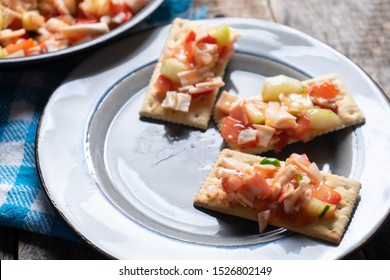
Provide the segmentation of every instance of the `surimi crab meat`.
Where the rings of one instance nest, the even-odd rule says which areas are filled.
[[[230,28],[226,25],[222,25],[218,27],[211,27],[196,31],[195,29],[188,31],[183,41],[175,47],[166,47],[161,58],[161,68],[160,75],[170,83],[170,92],[175,92],[186,93],[190,95],[198,95],[208,94],[225,85],[220,76],[215,77],[213,69],[219,60],[225,60],[225,49],[232,50],[232,45],[235,37],[231,35]],[[165,89],[159,88],[161,95],[166,95]],[[180,110],[181,112],[189,112],[189,106],[186,111]],[[176,110],[173,106],[168,108]],[[219,43],[222,39],[224,43]],[[157,86],[162,85],[158,82]]]
[[[234,41],[239,35],[226,24],[212,25],[203,22],[186,20],[177,18],[173,22],[165,44],[153,72],[145,98],[139,114],[144,117],[176,123],[207,130],[208,125],[219,89],[225,85],[222,78],[227,64],[234,52]],[[190,106],[186,106],[184,111],[183,107],[165,106],[168,92],[175,92],[191,96]]]
[[[258,222],[260,232],[265,232],[268,224],[286,228],[290,230],[334,243],[339,243],[350,218],[357,199],[361,184],[354,180],[331,174],[321,172],[316,164],[310,161],[305,154],[292,154],[284,162],[276,159],[257,156],[227,149],[223,149],[210,173],[196,195],[194,202],[196,206],[256,221]]]
[[[248,98],[243,98],[224,91],[217,101],[213,112],[213,116],[219,128],[221,135],[231,149],[257,154],[270,150],[278,152],[288,144],[299,141],[308,141],[317,136],[357,124],[362,124],[365,120],[364,116],[339,78],[334,74],[308,80],[302,81],[281,75],[264,79],[261,94]]]

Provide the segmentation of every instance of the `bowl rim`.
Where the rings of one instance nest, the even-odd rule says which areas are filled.
[[[146,6],[145,6],[132,18],[123,24],[98,37],[94,39],[81,44],[65,48],[57,51],[49,52],[37,55],[19,57],[11,58],[0,58],[0,67],[9,66],[25,65],[27,63],[41,62],[61,58],[87,50],[103,44],[108,42],[121,35],[132,28],[143,20],[155,11],[165,0],[149,0]]]

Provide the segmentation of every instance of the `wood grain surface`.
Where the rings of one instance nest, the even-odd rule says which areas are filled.
[[[351,59],[373,78],[390,98],[390,77],[389,73],[390,61],[390,0],[346,0],[342,1],[332,0],[293,0],[289,1],[277,0],[247,0],[243,1],[231,0],[193,0],[194,10],[206,4],[209,10],[207,17],[247,17],[267,20],[284,24],[304,32],[336,49]],[[0,259],[106,259],[104,255],[82,242],[76,242],[50,237],[10,228],[0,227]],[[345,259],[390,259],[390,223],[389,218],[372,238],[365,243],[363,247],[349,255]]]

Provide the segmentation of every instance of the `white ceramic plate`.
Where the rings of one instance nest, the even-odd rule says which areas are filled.
[[[138,112],[153,68],[168,34],[169,26],[123,40],[89,57],[75,69],[63,84],[54,92],[45,109],[40,124],[37,141],[37,162],[42,182],[50,199],[61,215],[84,240],[110,256],[121,259],[334,259],[341,258],[363,244],[378,228],[390,211],[390,178],[387,174],[388,152],[390,148],[390,123],[384,121],[390,114],[389,103],[381,91],[363,71],[344,56],[320,42],[300,32],[278,24],[256,20],[227,18],[208,22],[213,24],[228,23],[242,35],[237,41],[236,52],[227,69],[225,89],[243,96],[258,95],[264,76],[284,74],[302,79],[337,72],[366,116],[367,121],[363,126],[347,129],[318,138],[307,144],[295,144],[288,147],[278,157],[283,159],[292,152],[304,152],[324,170],[359,180],[363,183],[358,206],[339,246],[332,245],[279,229],[272,229],[260,236],[255,223],[194,208],[192,200],[224,144],[212,121],[206,131],[140,118]]]

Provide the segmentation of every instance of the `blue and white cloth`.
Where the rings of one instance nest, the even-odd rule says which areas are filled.
[[[68,69],[59,69],[57,64],[56,67],[50,66],[32,67],[28,70],[16,69],[0,69],[0,224],[54,236],[71,237],[72,235],[51,207],[41,186],[37,173],[35,162],[35,145],[36,131],[41,113],[50,94],[60,83]]]
[[[46,63],[39,65],[27,65],[23,67],[8,68],[0,68],[0,225],[17,228],[48,235],[72,239],[76,237],[51,206],[41,185],[37,172],[35,161],[35,146],[36,134],[40,116],[50,95],[59,85],[65,77],[77,64],[78,60],[67,59],[58,61],[54,63]],[[189,10],[191,6],[191,0],[180,1],[168,0],[154,13],[146,23],[150,25],[155,25],[159,23],[165,23],[177,16],[195,18],[204,18],[208,7],[203,7],[195,13]]]

